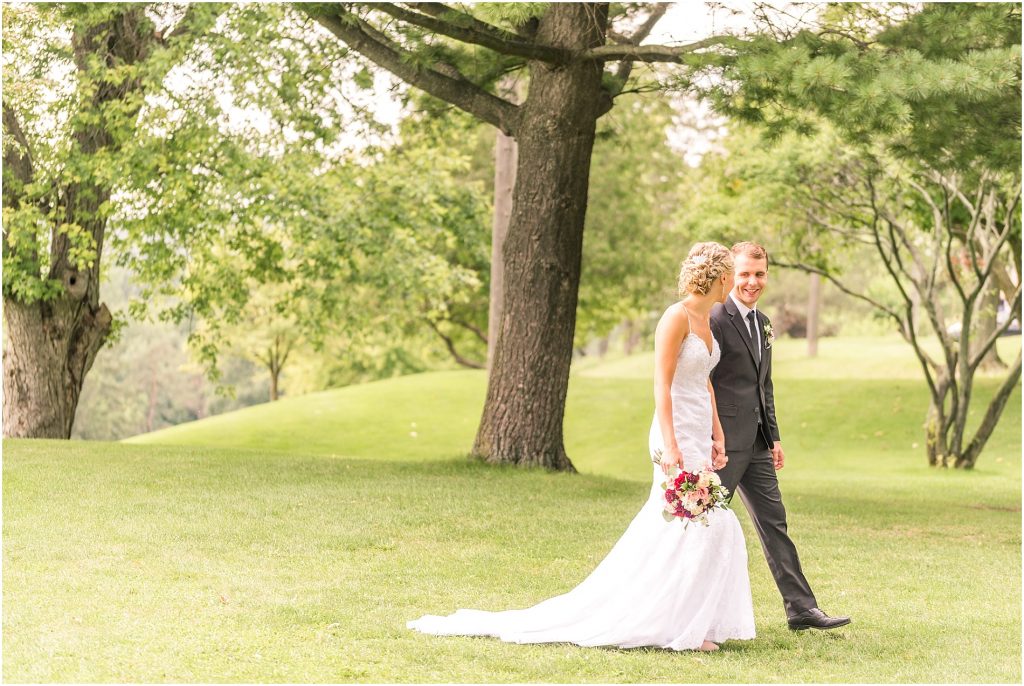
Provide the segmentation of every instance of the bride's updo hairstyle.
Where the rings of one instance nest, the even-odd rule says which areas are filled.
[[[694,245],[686,259],[682,263],[678,281],[679,296],[683,297],[689,294],[707,295],[715,281],[725,273],[733,270],[733,257],[731,251],[719,243],[713,242],[702,242]]]

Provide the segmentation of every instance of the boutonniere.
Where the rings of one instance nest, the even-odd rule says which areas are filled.
[[[772,325],[770,322],[766,322],[763,327],[765,338],[765,349],[771,348],[775,338]]]

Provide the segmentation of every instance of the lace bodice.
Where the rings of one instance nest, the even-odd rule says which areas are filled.
[[[708,389],[709,374],[721,358],[721,351],[717,340],[712,335],[712,348],[710,354],[704,341],[696,334],[691,332],[684,339],[680,347],[676,368],[670,390],[672,404],[673,426],[677,442],[683,455],[684,467],[687,471],[698,471],[710,466],[712,419],[711,399]],[[655,414],[650,431],[649,447],[652,455],[663,449],[664,443]]]
[[[712,336],[712,349],[710,353],[705,342],[696,333],[689,333],[685,338],[681,346],[671,388],[673,396],[677,394],[687,394],[694,393],[707,396],[707,383],[710,373],[720,360],[721,352],[717,339]]]

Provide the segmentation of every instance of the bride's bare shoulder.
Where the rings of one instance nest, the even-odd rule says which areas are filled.
[[[657,330],[677,335],[687,333],[689,328],[687,312],[683,303],[680,301],[669,306],[662,315],[657,326]]]

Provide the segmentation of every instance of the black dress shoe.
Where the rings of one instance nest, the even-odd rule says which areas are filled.
[[[852,621],[850,617],[830,617],[818,608],[812,608],[789,618],[788,623],[791,630],[797,631],[811,629],[826,630],[848,625]]]

